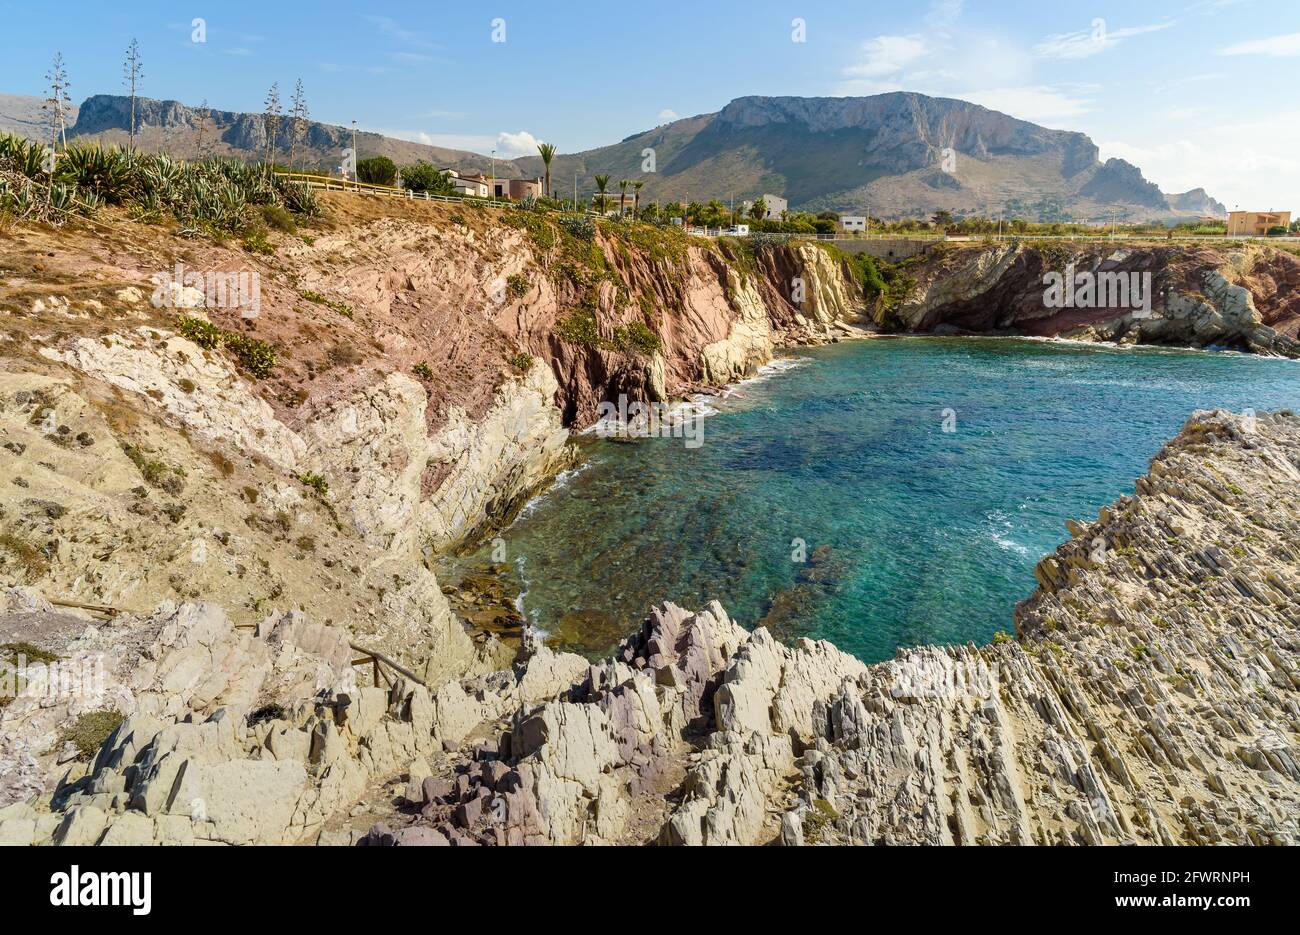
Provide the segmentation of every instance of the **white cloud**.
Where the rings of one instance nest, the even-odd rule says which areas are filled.
[[[1076,91],[1048,86],[1007,87],[968,91],[961,94],[961,98],[1020,119],[1038,123],[1057,121],[1087,113],[1092,109],[1090,100]]]
[[[1136,36],[1165,30],[1175,25],[1174,21],[1135,27],[1127,27],[1112,31],[1107,28],[1105,20],[1099,18],[1093,20],[1090,29],[1048,36],[1034,48],[1035,54],[1042,57],[1069,60],[1084,59],[1116,47],[1126,39]]]
[[[388,55],[395,61],[407,64],[415,64],[431,62],[433,60],[431,56],[425,54],[410,52],[392,52]]]
[[[502,132],[497,136],[496,147],[498,156],[502,158],[513,158],[519,156],[536,154],[538,145],[541,141],[530,133],[522,130],[517,133]]]
[[[1300,56],[1300,32],[1235,43],[1219,50],[1217,54],[1225,56],[1256,55],[1275,57],[1293,57]]]
[[[492,136],[484,134],[432,134],[419,130],[382,128],[375,131],[379,134],[413,142],[445,148],[472,151],[486,155],[493,149],[496,142]]]
[[[845,77],[863,79],[878,79],[894,75],[926,55],[929,51],[923,38],[918,35],[881,35],[867,41],[862,46],[863,61],[846,67],[844,73]]]
[[[1295,179],[1300,176],[1300,111],[1295,110],[1253,120],[1215,125],[1199,124],[1190,138],[1161,139],[1148,145],[1134,145],[1124,142],[1100,142],[1103,160],[1116,155],[1141,167],[1145,176],[1158,184],[1165,192],[1180,192],[1201,186],[1230,209],[1238,205],[1247,210],[1300,210],[1300,195],[1295,188]]]
[[[679,115],[673,110],[665,108],[659,112],[657,119],[659,125],[670,123],[679,119],[680,119]]]
[[[417,31],[407,28],[393,18],[386,16],[363,14],[363,18],[376,26],[380,33],[395,40],[419,47],[432,48],[433,44]]]

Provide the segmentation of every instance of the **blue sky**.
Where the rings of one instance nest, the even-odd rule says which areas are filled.
[[[1202,185],[1229,206],[1300,209],[1300,4],[1293,0],[1184,0],[1173,2],[935,0],[924,2],[776,0],[612,3],[310,3],[61,3],[54,31],[46,5],[0,0],[7,41],[0,63],[0,92],[40,95],[52,53],[63,51],[76,101],[92,93],[120,93],[122,53],[132,36],[141,43],[145,74],[142,94],[233,110],[258,110],[272,80],[286,91],[301,76],[314,118],[460,148],[518,154],[544,138],[566,153],[608,143],[677,116],[711,112],[743,94],[846,95],[904,89],[971,100],[1044,125],[1086,131],[1108,155],[1132,160],[1167,192]],[[191,41],[196,17],[206,26],[205,42]],[[804,42],[793,40],[801,20]]]

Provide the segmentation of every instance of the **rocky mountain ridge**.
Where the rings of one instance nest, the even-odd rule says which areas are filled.
[[[632,135],[614,145],[556,156],[551,177],[577,180],[585,197],[594,190],[596,173],[643,181],[645,200],[752,198],[768,192],[787,197],[792,209],[871,213],[880,217],[927,216],[936,210],[993,217],[1000,213],[1036,220],[1119,218],[1141,220],[1224,215],[1224,207],[1200,189],[1166,196],[1134,166],[1117,158],[1100,163],[1098,147],[1083,133],[1048,129],[968,102],[907,92],[894,92],[863,97],[819,98],[749,96],[734,99],[717,112],[682,119]],[[267,139],[261,115],[187,106],[177,101],[137,99],[140,146],[181,156],[229,155],[247,159],[263,159]],[[495,171],[500,177],[541,176],[545,168],[535,154],[506,160],[358,131],[356,144],[362,156],[388,155],[400,164],[420,159],[473,172]],[[95,94],[80,105],[70,136],[123,144],[129,124],[129,97]],[[310,121],[299,156],[309,165],[332,170],[351,141],[351,129]],[[0,97],[0,128],[44,139],[37,98]],[[655,154],[652,169],[645,169],[647,149]],[[287,160],[287,135],[278,147]]]
[[[187,105],[175,100],[136,99],[137,145],[147,151],[163,151],[180,158],[234,157],[256,162],[265,158],[267,139],[266,125],[261,114]],[[425,160],[441,167],[454,165],[466,172],[490,172],[493,164],[488,155],[414,142],[358,128],[355,138],[362,159],[382,154],[400,165]],[[128,96],[101,94],[91,96],[71,109],[68,126],[68,139],[119,145],[129,142],[131,102]],[[294,153],[294,161],[302,167],[334,171],[353,144],[352,128],[308,119]],[[0,132],[12,132],[31,139],[49,140],[48,118],[42,115],[41,99],[0,94]],[[287,164],[291,152],[287,118],[282,118],[273,149],[273,159]],[[518,177],[518,170],[509,160],[496,160],[498,177]]]

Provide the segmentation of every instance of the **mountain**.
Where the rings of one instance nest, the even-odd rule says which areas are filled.
[[[1228,213],[1225,205],[1211,197],[1204,188],[1196,188],[1187,192],[1178,194],[1170,194],[1166,196],[1170,206],[1179,211],[1208,217],[1221,218]]]
[[[616,144],[555,159],[553,174],[562,187],[571,184],[575,168],[582,179],[601,172],[619,178],[645,179],[642,200],[741,199],[769,192],[787,197],[792,209],[865,212],[884,217],[914,216],[942,209],[957,214],[995,215],[1001,211],[1042,220],[1095,219],[1112,215],[1140,219],[1204,213],[1202,203],[1175,205],[1133,165],[1118,159],[1100,162],[1097,146],[1085,134],[1048,129],[968,102],[899,91],[861,98],[742,97],[715,113],[686,118],[632,136]],[[515,160],[527,176],[541,171],[540,158]],[[646,149],[654,150],[657,172],[641,173]]]
[[[1018,216],[1033,220],[1167,219],[1224,215],[1224,207],[1201,188],[1167,196],[1135,166],[1118,158],[1100,162],[1098,147],[1083,133],[1049,129],[968,102],[903,91],[863,97],[819,98],[749,96],[735,99],[716,113],[684,118],[628,137],[616,144],[554,158],[551,175],[557,194],[571,192],[575,177],[581,195],[591,194],[596,174],[609,174],[616,194],[618,179],[643,180],[642,201],[717,200],[740,202],[768,192],[786,197],[791,209],[864,213],[887,218],[926,215],[942,209],[955,215]],[[207,154],[260,158],[266,146],[262,115],[190,107],[175,101],[138,100],[137,106],[140,146],[188,157]],[[422,159],[468,171],[491,171],[490,157],[357,131],[357,146],[362,158],[383,153],[400,164]],[[115,95],[95,95],[80,105],[70,137],[124,144],[129,124],[130,99]],[[299,157],[306,165],[332,169],[351,142],[351,129],[312,121]],[[0,95],[0,129],[41,137],[40,99]],[[498,177],[539,176],[545,171],[539,156],[494,162]],[[287,144],[280,145],[277,158],[287,161]],[[652,153],[653,171],[642,170]]]
[[[262,115],[188,106],[177,101],[136,98],[137,144],[146,151],[165,151],[187,159],[207,155],[260,159],[265,152],[266,136]],[[131,98],[119,95],[94,95],[73,108],[68,134],[70,139],[123,145],[129,140]],[[456,166],[468,171],[491,171],[490,156],[402,140],[358,129],[355,143],[362,158],[384,154],[400,165],[423,159],[441,166]],[[304,142],[297,147],[296,162],[307,167],[332,169],[338,166],[344,149],[352,147],[352,128],[308,121]],[[49,131],[40,98],[0,94],[0,132],[10,132],[36,139],[48,139]],[[517,169],[508,161],[496,160],[498,177],[516,177]],[[281,134],[275,157],[287,163],[289,154],[287,134]]]

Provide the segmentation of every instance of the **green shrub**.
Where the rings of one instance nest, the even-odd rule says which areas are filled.
[[[302,297],[314,303],[324,305],[332,309],[350,320],[354,318],[354,310],[346,304],[340,301],[330,299],[319,292],[308,290],[301,293]]]
[[[369,184],[391,186],[395,184],[397,177],[397,168],[395,164],[390,158],[381,155],[362,160],[356,164],[357,176],[360,181]]]
[[[287,209],[279,205],[267,204],[260,207],[260,213],[263,220],[268,226],[281,232],[291,234],[296,233],[297,227],[292,215]]]
[[[179,334],[205,349],[211,350],[223,345],[234,355],[241,366],[255,378],[265,378],[273,372],[277,357],[276,352],[270,344],[237,332],[222,330],[207,320],[186,316],[177,319],[176,329]]]
[[[277,357],[275,349],[268,343],[237,332],[224,332],[224,345],[233,352],[240,364],[253,376],[260,379],[268,376],[273,372]]]
[[[593,347],[599,344],[599,333],[594,313],[590,309],[580,308],[564,318],[558,321],[555,327],[555,334],[567,343]]]
[[[273,255],[275,251],[274,247],[268,239],[266,229],[259,227],[248,229],[245,234],[242,242],[245,249],[250,252],[265,255]]]
[[[508,296],[513,299],[518,299],[525,295],[530,289],[528,281],[524,276],[517,274],[512,274],[507,277],[506,286],[506,291]]]
[[[584,216],[562,216],[559,221],[562,228],[575,238],[585,241],[593,241],[595,236],[595,226],[590,219]]]
[[[81,714],[73,724],[62,733],[59,739],[60,744],[71,742],[78,751],[78,759],[89,760],[95,755],[124,719],[123,713],[110,709],[101,709]]]
[[[624,328],[617,329],[615,336],[615,342],[621,350],[625,350],[648,356],[660,351],[662,347],[662,340],[643,322],[639,320],[633,322]]]
[[[301,483],[310,488],[319,496],[324,496],[328,491],[328,483],[322,475],[314,472],[308,472],[298,476]]]
[[[423,380],[430,381],[434,380],[434,374],[432,370],[425,361],[421,361],[412,366],[412,372]]]
[[[510,356],[509,362],[512,367],[525,373],[531,369],[534,359],[530,354],[521,352]]]
[[[36,578],[45,574],[49,568],[48,559],[43,551],[35,547],[10,532],[0,533],[0,549],[8,552],[14,556],[18,563],[31,577]]]
[[[222,330],[207,320],[188,316],[183,316],[177,319],[176,327],[179,334],[202,348],[210,350],[219,347],[222,342],[223,336]]]
[[[6,656],[13,657],[22,656],[27,664],[42,664],[46,665],[58,661],[60,657],[29,642],[21,641],[4,644],[0,648],[0,656]]]
[[[410,165],[404,166],[401,171],[401,183],[403,188],[416,192],[425,192],[438,195],[454,195],[456,191],[451,184],[447,174],[430,163],[422,160]]]

